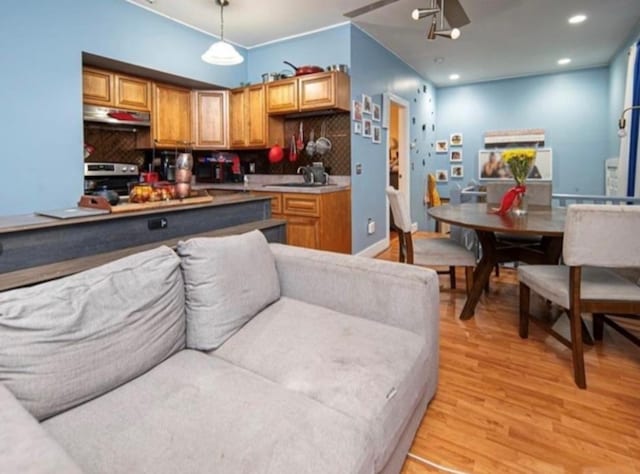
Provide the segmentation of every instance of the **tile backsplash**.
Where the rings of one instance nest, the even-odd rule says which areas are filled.
[[[95,148],[95,152],[84,161],[87,162],[94,162],[134,163],[142,167],[145,157],[145,152],[142,150],[136,150],[136,132],[118,128],[110,128],[107,126],[85,124],[84,131],[84,136],[85,144],[90,144]]]

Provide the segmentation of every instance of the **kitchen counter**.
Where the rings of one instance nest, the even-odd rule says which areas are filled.
[[[331,176],[329,180],[331,184],[311,187],[307,186],[281,186],[281,184],[297,182],[304,183],[302,176],[298,175],[259,175],[248,175],[249,183],[247,187],[242,183],[199,183],[193,186],[193,190],[217,190],[235,192],[250,191],[300,193],[307,194],[323,194],[336,192],[350,189],[350,176]]]
[[[259,196],[248,193],[215,194],[213,202],[160,208],[114,214],[107,214],[69,219],[59,219],[32,214],[19,216],[0,217],[0,274],[14,273],[21,270],[120,250],[148,244],[189,237],[195,235],[246,224],[256,224],[271,219],[271,200],[269,196]],[[269,241],[284,242],[286,238],[285,222],[281,220],[261,229]]]

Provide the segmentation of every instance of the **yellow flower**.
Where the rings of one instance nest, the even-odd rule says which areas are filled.
[[[536,149],[522,148],[520,149],[511,149],[507,150],[502,153],[502,159],[508,166],[514,178],[519,185],[524,185],[525,182],[536,156]]]
[[[507,150],[502,153],[502,158],[505,162],[509,162],[510,160],[515,159],[530,161],[534,160],[536,156],[536,150],[529,148],[522,148],[518,149],[511,149]]]

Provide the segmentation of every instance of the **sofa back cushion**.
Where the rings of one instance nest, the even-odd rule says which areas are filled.
[[[263,234],[257,230],[242,235],[214,238],[196,238],[178,244],[177,250],[182,260],[182,267],[185,284],[186,302],[187,348],[206,350],[215,349],[260,311],[280,297],[280,286],[274,257]]]
[[[179,259],[169,247],[161,247],[153,250],[133,255],[69,277],[31,287],[0,293],[0,380],[35,417],[42,420],[104,393],[140,375],[185,346],[184,291]]]

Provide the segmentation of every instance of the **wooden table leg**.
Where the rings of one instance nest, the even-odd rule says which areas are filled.
[[[473,317],[476,306],[489,279],[493,269],[497,262],[496,243],[495,233],[490,232],[475,230],[482,248],[482,257],[477,265],[473,275],[473,286],[468,294],[459,319],[467,320]]]
[[[562,254],[563,237],[555,237],[543,236],[541,242],[541,247],[544,253],[545,264],[558,265]]]

